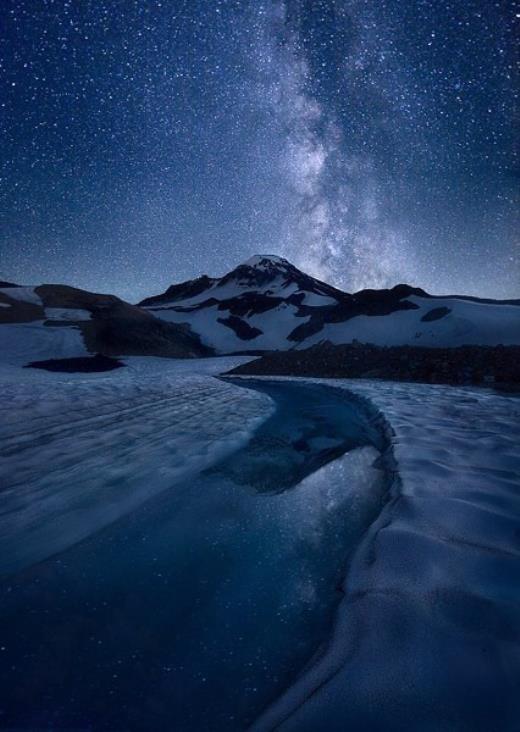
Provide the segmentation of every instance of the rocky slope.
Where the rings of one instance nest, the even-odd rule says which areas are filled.
[[[35,287],[22,287],[5,283],[0,289],[0,342],[6,350],[15,350],[19,341],[23,341],[24,353],[35,358],[74,357],[96,352],[107,356],[124,355],[148,355],[172,357],[197,357],[211,354],[211,349],[201,343],[199,337],[191,332],[188,326],[165,322],[146,310],[127,303],[112,295],[98,294],[63,285],[43,285]]]

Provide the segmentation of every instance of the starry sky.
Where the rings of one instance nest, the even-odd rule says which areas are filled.
[[[23,283],[64,282],[96,291],[112,292],[132,302],[202,273],[219,276],[257,252],[282,255],[306,271],[349,291],[408,282],[434,293],[457,293],[499,298],[520,297],[518,162],[515,147],[519,83],[514,38],[520,25],[520,4],[481,0],[2,0],[0,7],[0,278]]]

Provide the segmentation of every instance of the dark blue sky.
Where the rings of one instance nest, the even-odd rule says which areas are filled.
[[[284,255],[306,270],[348,290],[392,285],[403,280],[435,292],[460,292],[500,298],[520,296],[518,170],[514,152],[514,114],[517,110],[518,76],[514,76],[514,33],[518,31],[520,10],[513,3],[482,0],[140,0],[4,0],[0,5],[1,114],[0,277],[26,283],[65,282],[135,300],[202,272],[221,274],[256,252]]]

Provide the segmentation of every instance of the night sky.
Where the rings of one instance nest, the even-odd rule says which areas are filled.
[[[467,293],[495,298],[520,297],[518,169],[514,150],[518,87],[514,38],[520,26],[520,5],[487,0],[26,0],[0,1],[1,154],[0,159],[0,278],[26,283],[64,282],[97,291],[112,292],[133,301],[203,272],[219,276],[256,252],[282,255],[310,273],[350,291],[407,282],[437,293]]]

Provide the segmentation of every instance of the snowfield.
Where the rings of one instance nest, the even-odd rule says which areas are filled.
[[[382,346],[407,345],[430,347],[453,347],[470,344],[489,345],[515,345],[520,341],[520,309],[519,305],[496,304],[492,305],[455,298],[430,299],[410,296],[408,300],[418,309],[401,310],[385,315],[359,315],[345,322],[327,323],[315,334],[298,343],[288,337],[296,327],[308,323],[309,317],[298,316],[298,307],[285,302],[265,312],[247,315],[242,320],[262,333],[245,342],[221,321],[228,314],[220,310],[218,305],[212,305],[199,310],[187,311],[178,306],[149,308],[154,315],[168,322],[189,324],[206,345],[213,347],[219,353],[259,349],[264,350],[285,350],[293,348],[307,348],[323,341],[329,341],[335,344],[350,343],[355,340]],[[432,310],[441,307],[449,308],[451,312],[442,318],[431,322],[421,320]]]
[[[20,287],[0,288],[0,293],[5,295],[12,299],[30,303],[41,306],[42,302],[34,287],[26,286]]]
[[[20,370],[24,366],[30,362],[55,358],[66,358],[90,355],[85,346],[83,337],[79,329],[75,327],[53,327],[45,326],[43,321],[35,321],[26,323],[6,324],[0,325],[0,379],[8,379],[13,383],[19,382],[20,386],[27,381],[35,381],[29,374]]]
[[[136,307],[109,295],[97,294],[61,285],[0,288],[0,349],[4,349],[11,363],[23,363],[22,359],[39,360],[87,354],[81,335],[84,331],[88,350],[106,355],[131,354],[178,357],[194,357],[307,349],[321,343],[344,344],[358,342],[380,346],[412,346],[442,348],[475,345],[485,346],[516,345],[520,344],[520,301],[481,300],[462,296],[433,296],[418,288],[402,285],[387,289],[345,293],[300,271],[286,260],[270,255],[254,256],[220,278],[204,276],[171,286],[165,293],[147,298]]]
[[[456,730],[501,732],[517,730],[520,713],[520,459],[520,399],[477,389],[409,384],[330,381],[349,390],[381,411],[391,425],[396,477],[390,499],[353,557],[343,587],[345,592],[330,643],[320,651],[310,669],[255,723],[253,730],[313,731],[318,730]]]
[[[515,305],[500,304],[494,305],[461,299],[445,297],[434,299],[412,296],[407,299],[419,309],[398,311],[386,316],[359,316],[344,323],[328,324],[317,334],[304,341],[304,348],[326,340],[336,344],[348,343],[356,340],[382,346],[408,345],[428,347],[453,347],[470,344],[489,345],[515,345],[520,339],[520,308]],[[441,319],[430,322],[421,320],[433,309],[440,307],[448,308],[450,312]]]
[[[146,358],[131,358],[128,366],[117,373],[67,375],[10,368],[0,369],[1,410],[4,417],[0,425],[0,483],[2,494],[0,509],[0,574],[19,569],[63,549],[116,519],[166,487],[203,469],[247,441],[256,426],[271,413],[272,407],[268,399],[255,392],[244,390],[209,377],[227,364],[231,367],[242,359],[202,361],[194,368],[193,362]],[[74,332],[62,328],[53,332],[70,340]],[[18,330],[28,326],[3,326]]]
[[[154,718],[158,728],[225,730],[253,729],[313,732],[320,730],[515,732],[520,711],[520,398],[478,389],[368,381],[271,379],[264,384],[303,385],[311,402],[298,405],[306,435],[275,417],[283,407],[257,387],[261,380],[213,378],[243,361],[243,357],[196,360],[126,358],[127,368],[100,374],[60,374],[20,369],[13,361],[0,365],[0,485],[0,593],[5,613],[0,613],[0,683],[10,688],[9,726],[44,727],[52,720],[61,728],[89,720],[93,729],[113,729],[118,719],[125,729],[148,730]],[[333,436],[316,434],[315,426],[327,424],[317,406],[322,396],[331,427],[359,418],[360,442],[279,493],[270,489],[284,470],[286,443],[298,447],[291,460],[337,446]],[[244,466],[256,460],[262,477],[269,472],[270,491],[255,488],[255,475],[244,479]],[[278,430],[271,447],[279,462],[269,463],[271,422]],[[24,326],[8,326],[22,343]]]

